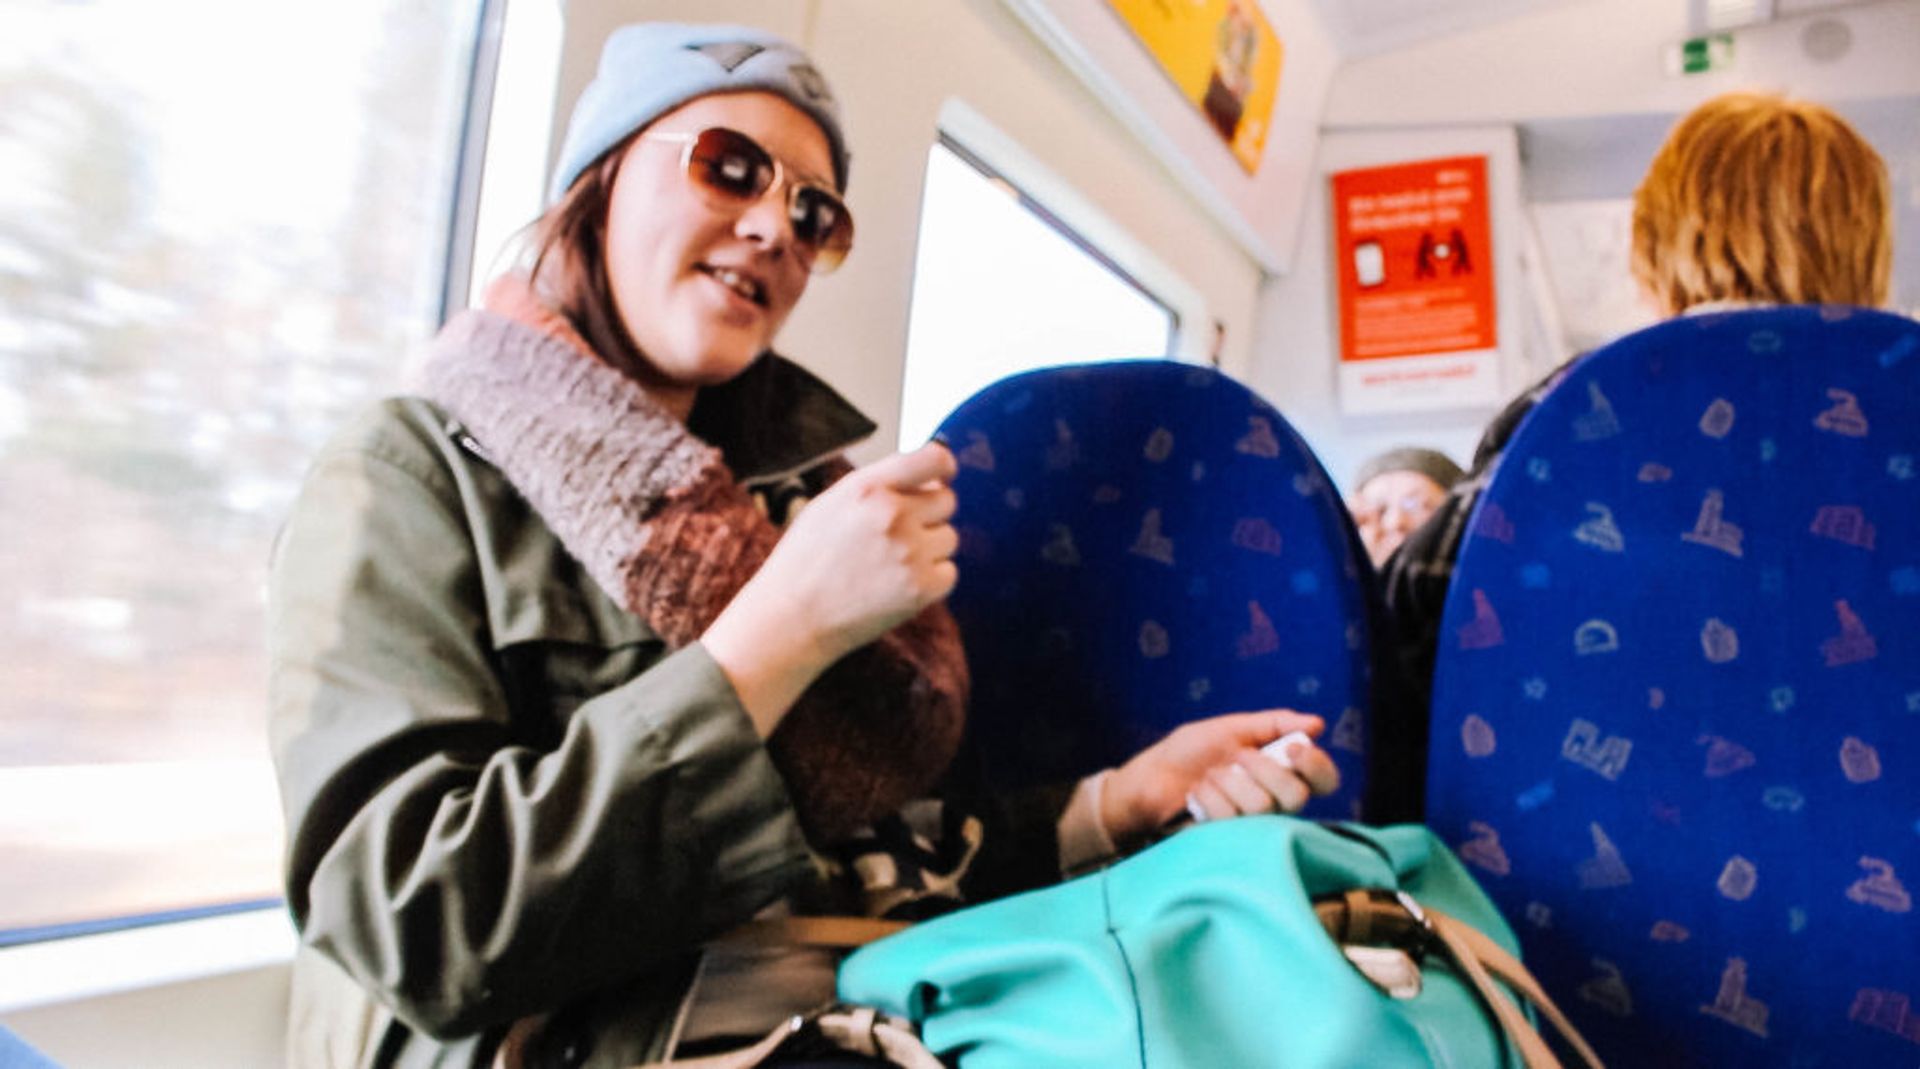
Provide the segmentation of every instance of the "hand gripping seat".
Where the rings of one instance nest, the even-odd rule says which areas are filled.
[[[1893,315],[1837,308],[1792,307],[1683,317],[1624,338],[1580,362],[1519,428],[1471,519],[1444,613],[1433,707],[1427,819],[1470,865],[1520,934],[1529,966],[1610,1064],[1625,1066],[1855,1066],[1920,1064],[1920,685],[1920,324]]]
[[[982,390],[954,411],[938,429],[958,458],[959,583],[949,602],[963,633],[974,682],[968,732],[986,781],[1003,789],[1064,781],[1119,763],[1184,722],[1209,714],[1282,706],[1321,715],[1328,726],[1322,742],[1342,770],[1342,790],[1311,805],[1309,814],[1351,817],[1363,788],[1370,670],[1362,568],[1350,520],[1318,461],[1278,412],[1243,386],[1212,369],[1163,361],[1126,361],[1054,368],[1010,377]]]

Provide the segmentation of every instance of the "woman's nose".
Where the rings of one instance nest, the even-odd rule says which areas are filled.
[[[787,247],[793,240],[792,224],[788,216],[786,190],[782,184],[769,189],[759,199],[743,208],[734,229],[738,236],[778,249]]]

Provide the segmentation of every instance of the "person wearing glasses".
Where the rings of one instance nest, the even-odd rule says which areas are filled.
[[[875,427],[817,378],[770,351],[779,329],[811,283],[849,254],[855,225],[843,198],[850,163],[836,103],[819,71],[787,41],[747,28],[650,24],[616,30],[574,112],[525,262],[441,331],[418,368],[418,395],[377,403],[321,450],[277,542],[270,575],[271,735],[287,823],[286,888],[302,941],[293,972],[291,1065],[629,1065],[733,1046],[832,998],[834,959],[804,948],[712,945],[747,920],[801,911],[849,913],[875,901],[982,897],[1035,885],[1145,838],[1176,817],[1295,809],[1338,785],[1332,761],[1313,745],[1293,749],[1290,768],[1258,748],[1321,722],[1283,709],[1231,714],[1185,726],[1115,770],[1020,798],[968,799],[969,809],[918,800],[965,795],[942,778],[962,739],[968,677],[955,626],[941,603],[955,582],[951,454],[935,444],[854,469],[841,454]],[[856,871],[836,850],[879,839],[890,828],[908,848]]]
[[[1451,458],[1435,450],[1413,447],[1398,447],[1374,456],[1362,464],[1354,482],[1354,491],[1347,503],[1374,567],[1381,567],[1395,549],[1434,512],[1465,473]]]

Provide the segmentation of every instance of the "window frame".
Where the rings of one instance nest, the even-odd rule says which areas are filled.
[[[445,252],[437,324],[443,324],[464,306],[473,275],[482,188],[496,88],[499,80],[507,6],[506,0],[472,0],[474,17],[465,108],[455,154],[454,191],[443,237]]]
[[[1210,365],[1215,357],[1214,319],[1203,293],[1084,196],[1076,187],[969,104],[956,97],[944,101],[937,120],[937,137],[942,144],[959,143],[958,153],[970,163],[1005,182],[1027,206],[1136,288],[1172,312],[1176,329],[1167,349],[1167,359]]]
[[[1178,351],[1178,344],[1183,332],[1183,318],[1179,307],[1165,299],[1135,276],[1103,248],[1087,237],[1026,190],[1021,184],[1000,171],[994,165],[944,128],[938,130],[935,145],[948,151],[992,182],[1009,191],[1018,204],[1150,302],[1166,310],[1170,319],[1163,351],[1170,356]]]
[[[1130,356],[1219,366],[1218,338],[1221,327],[1210,315],[1198,289],[1168,267],[1071,184],[959,98],[948,98],[943,104],[933,137],[922,158],[926,161],[916,226],[915,270],[908,296],[908,333],[899,389],[899,449],[913,449],[929,411],[948,409],[965,400],[964,396],[931,397],[963,388],[965,383],[927,381],[938,375],[916,376],[914,366],[923,280],[920,270],[928,239],[934,172],[958,163],[1017,205],[1018,212],[1059,238],[1167,318],[1166,334],[1154,355],[1134,354]],[[1062,363],[1043,360],[1006,367],[1002,375]]]

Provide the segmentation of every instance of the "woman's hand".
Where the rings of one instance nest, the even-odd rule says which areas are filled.
[[[942,445],[930,444],[915,451],[891,456],[848,474],[803,508],[762,566],[702,636],[702,642],[725,670],[764,737],[817,675],[846,654],[874,640],[951,592],[958,574],[951,559],[959,540],[950,523],[956,500],[947,485],[958,469],[951,453]]]
[[[1339,786],[1339,773],[1330,756],[1315,745],[1300,745],[1290,748],[1291,769],[1259,749],[1296,730],[1316,739],[1325,728],[1321,718],[1282,709],[1221,715],[1183,725],[1109,774],[1101,793],[1101,819],[1110,839],[1124,851],[1188,811],[1189,795],[1211,820],[1242,814],[1299,811],[1313,797],[1330,793]]]
[[[942,445],[930,444],[910,453],[897,454],[848,474],[803,508],[747,588],[785,605],[793,615],[790,626],[812,631],[831,661],[870,642],[951,592],[958,574],[951,558],[958,545],[957,535],[950,523],[956,500],[947,484],[957,471],[954,456]]]

